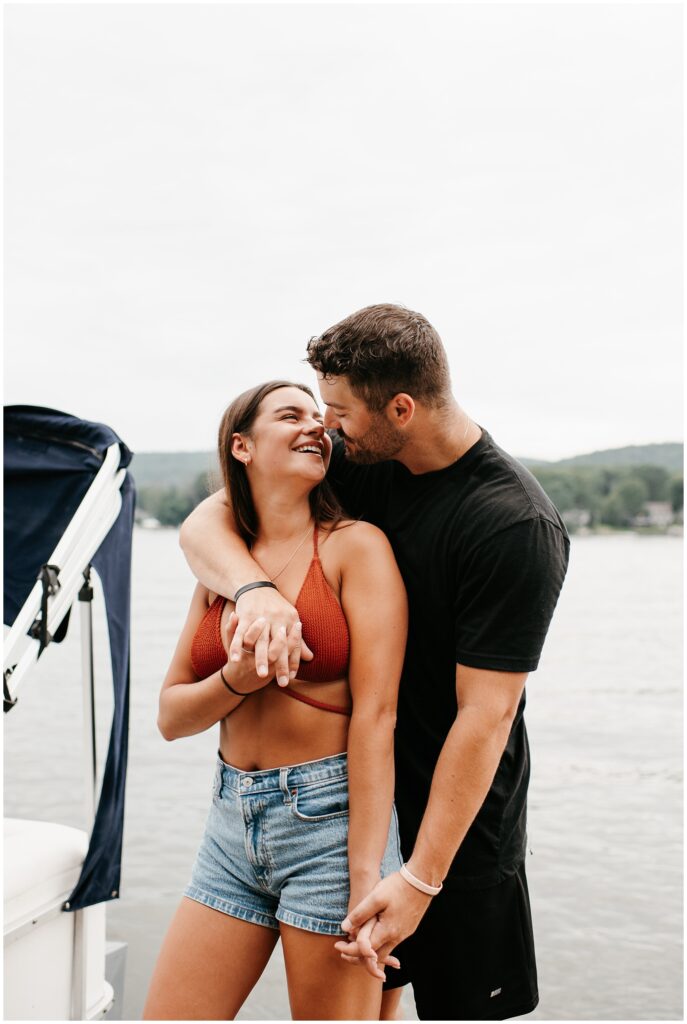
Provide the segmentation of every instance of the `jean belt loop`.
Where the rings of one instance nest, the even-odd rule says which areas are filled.
[[[218,765],[216,769],[215,784],[215,793],[217,798],[221,800],[223,777],[223,769],[221,765]]]
[[[291,793],[289,788],[288,777],[289,769],[285,767],[280,768],[279,781],[280,788],[284,795],[284,803],[287,804],[291,803]]]

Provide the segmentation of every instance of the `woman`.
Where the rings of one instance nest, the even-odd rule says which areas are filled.
[[[257,635],[237,662],[226,659],[237,621],[233,603],[198,586],[162,689],[158,725],[166,740],[194,734],[220,722],[219,748],[211,810],[189,884],[164,941],[144,1010],[144,1019],[233,1019],[261,974],[280,936],[282,940],[293,1019],[378,1019],[382,1000],[381,980],[344,962],[334,948],[343,918],[383,877],[399,868],[401,861],[393,798],[393,735],[398,685],[406,640],[407,610],[405,590],[388,541],[374,526],[345,520],[324,478],[332,447],[312,393],[306,386],[275,380],[244,393],[225,412],[219,432],[219,453],[226,491],[240,529],[266,575],[301,614],[303,638],[315,655],[287,687],[256,675],[252,651]]]

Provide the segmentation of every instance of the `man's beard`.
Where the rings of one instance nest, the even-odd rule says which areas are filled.
[[[403,449],[405,439],[403,433],[381,416],[374,420],[370,428],[361,439],[349,439],[339,430],[339,435],[346,443],[346,457],[352,462],[358,464],[371,464],[392,459]],[[354,447],[348,447],[351,443]]]

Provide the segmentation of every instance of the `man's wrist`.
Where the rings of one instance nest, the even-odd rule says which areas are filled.
[[[410,871],[406,863],[404,863],[399,870],[401,876],[407,884],[421,893],[426,896],[433,897],[439,894],[443,886],[443,882],[433,885],[425,881]]]
[[[234,596],[234,604],[236,605],[240,597],[245,593],[258,588],[272,588],[276,590],[279,588],[272,581],[266,580],[260,580],[245,584],[237,589]]]
[[[417,879],[429,887],[439,889],[443,885],[443,881],[446,873],[438,866],[420,858],[414,852],[410,859],[405,863],[406,870],[410,873]]]

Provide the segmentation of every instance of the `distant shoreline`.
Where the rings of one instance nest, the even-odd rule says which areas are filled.
[[[684,529],[682,524],[674,524],[667,528],[647,527],[634,528],[628,527],[613,527],[602,525],[593,528],[583,527],[576,529],[568,527],[569,535],[576,537],[601,536],[609,536],[633,534],[640,536],[660,536],[683,537]],[[135,528],[147,531],[179,531],[180,525],[161,524],[157,522],[153,525],[148,525],[144,522],[135,522]]]
[[[521,460],[523,465],[531,472],[558,510],[569,531],[576,534],[622,531],[660,534],[670,532],[681,535],[684,498],[683,469],[683,444],[674,442],[597,452],[551,463]],[[202,452],[149,454],[134,456],[131,468],[138,495],[137,520],[144,525],[179,526],[202,500],[222,486],[217,470],[216,453]]]

